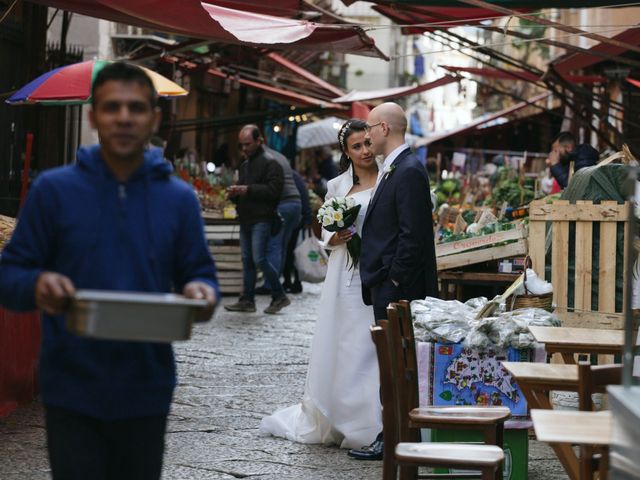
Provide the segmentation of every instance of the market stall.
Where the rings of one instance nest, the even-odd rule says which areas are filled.
[[[436,251],[442,298],[465,299],[465,285],[488,287],[485,294],[494,296],[511,283],[524,268],[524,258],[528,252],[528,230],[527,226],[528,204],[536,194],[536,181],[526,176],[521,161],[514,162],[521,167],[514,168],[508,160],[502,167],[483,168],[476,174],[463,174],[460,169],[440,176],[445,176],[437,185],[433,193],[436,205],[435,217],[436,231]]]

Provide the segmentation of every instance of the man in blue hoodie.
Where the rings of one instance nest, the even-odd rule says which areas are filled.
[[[76,288],[148,292],[182,292],[187,298],[207,299],[208,307],[202,317],[210,318],[219,294],[215,267],[206,244],[198,200],[191,187],[171,175],[172,170],[159,149],[145,149],[160,120],[154,87],[145,73],[137,67],[117,62],[100,71],[93,82],[90,121],[99,134],[100,145],[79,149],[76,164],[46,171],[37,178],[30,192],[12,238],[0,257],[0,303],[9,309],[27,311],[37,308],[43,311],[43,340],[40,357],[40,383],[46,418],[48,450],[54,479],[72,480],[159,479],[161,473],[166,421],[176,381],[174,357],[171,344],[98,340],[78,337],[65,330],[65,309]]]

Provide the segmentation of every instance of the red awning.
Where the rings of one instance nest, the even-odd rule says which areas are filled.
[[[551,66],[559,73],[564,73],[584,68],[600,62],[604,60],[601,56],[592,55],[586,52],[573,52],[565,55],[551,62]],[[640,46],[640,28],[636,27],[627,30],[611,38],[634,46]],[[588,50],[606,55],[617,56],[629,50],[623,46],[619,46],[603,43],[599,43]]]
[[[640,80],[633,79],[629,77],[627,77],[626,80],[628,82],[634,86],[638,88],[640,88]]]
[[[480,76],[502,79],[508,79],[525,80],[535,82],[541,80],[541,78],[529,72],[521,70],[507,71],[489,68],[463,67],[439,65],[440,67],[452,72],[464,72]],[[562,75],[565,79],[573,83],[587,84],[604,83],[607,81],[604,77],[593,75]]]
[[[404,34],[416,34],[437,29],[449,28],[466,24],[473,24],[480,23],[482,20],[496,17],[496,13],[488,9],[468,7],[454,7],[432,6],[409,4],[392,4],[390,5],[375,5],[372,8],[399,25],[405,25],[402,30]],[[517,10],[523,12],[529,11],[526,9]]]
[[[418,141],[417,146],[427,145],[437,141],[442,140],[451,136],[473,130],[480,126],[504,116],[509,115],[523,109],[532,104],[545,99],[549,97],[552,94],[549,92],[545,92],[534,97],[527,102],[521,102],[512,106],[497,112],[480,117],[465,125],[437,134],[427,137],[423,140]]]
[[[297,106],[315,106],[330,109],[345,109],[345,106],[330,102],[306,95],[301,94],[275,86],[243,78],[239,78],[240,84],[250,87],[259,89],[278,98],[283,99]],[[217,69],[210,69],[206,72],[219,78],[227,78],[228,75],[222,71]]]
[[[330,45],[332,51],[387,58],[375,46],[375,42],[360,27],[352,25],[328,25],[232,9],[216,4],[200,2],[199,0],[176,0],[168,2],[163,0],[34,0],[38,3],[108,20],[181,35],[229,43],[276,48],[318,50],[326,51]],[[283,4],[291,6],[288,0]],[[275,14],[279,11],[276,3]]]
[[[380,90],[364,91],[359,91],[355,90],[343,96],[333,99],[333,102],[340,103],[347,103],[387,99],[401,97],[425,91],[455,82],[458,80],[454,77],[447,75],[434,81],[413,87],[413,86],[398,87]]]
[[[337,95],[343,95],[344,93],[341,89],[329,83],[302,67],[278,54],[271,52],[266,56],[283,67],[312,82],[332,94]]]

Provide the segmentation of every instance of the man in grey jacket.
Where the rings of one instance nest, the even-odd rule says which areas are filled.
[[[272,303],[263,311],[268,314],[274,314],[290,304],[279,280],[278,266],[272,264],[267,257],[267,251],[277,211],[277,206],[281,197],[283,185],[283,169],[264,148],[259,130],[255,125],[245,125],[239,133],[239,145],[246,159],[240,166],[238,184],[228,188],[228,194],[237,204],[237,210],[240,223],[240,239],[243,268],[243,292],[237,303],[223,307],[228,311],[247,312],[255,312],[255,287],[258,267],[272,286]]]
[[[272,149],[263,143],[263,147],[266,153],[276,160],[283,170],[284,178],[284,182],[282,192],[277,210],[282,219],[282,225],[279,232],[276,235],[272,236],[269,244],[267,256],[270,263],[277,267],[279,276],[282,274],[284,266],[287,248],[291,239],[292,234],[300,223],[302,207],[300,194],[293,177],[293,170],[290,165],[289,161],[284,155],[277,151]],[[264,286],[256,288],[256,294],[269,294],[273,292],[274,286],[270,284],[269,280],[265,278]]]

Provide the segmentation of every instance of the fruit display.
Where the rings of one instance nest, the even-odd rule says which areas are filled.
[[[233,203],[228,200],[226,193],[226,187],[233,184],[233,173],[227,169],[222,168],[216,174],[210,173],[205,173],[204,169],[198,164],[181,161],[176,161],[175,171],[175,175],[192,185],[198,196],[203,210],[212,211],[222,216],[225,208]]]
[[[440,183],[435,190],[436,197],[438,206],[448,202],[452,202],[459,201],[461,194],[460,190],[461,184],[459,180],[455,179],[447,179]]]
[[[505,217],[492,223],[490,223],[479,226],[479,224],[474,222],[477,211],[468,210],[460,214],[467,225],[464,230],[456,232],[455,225],[452,229],[451,225],[443,226],[437,231],[437,239],[438,243],[445,243],[493,234],[499,232],[514,230],[521,221],[514,222]]]

